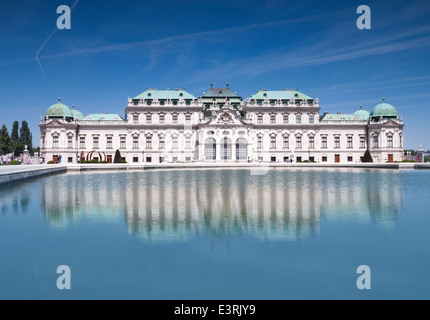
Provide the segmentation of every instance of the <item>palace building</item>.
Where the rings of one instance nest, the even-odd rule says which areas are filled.
[[[90,114],[86,116],[74,108],[70,108],[60,101],[49,108],[40,123],[41,155],[45,162],[62,159],[62,163],[76,163],[93,160],[113,162],[116,150],[120,151],[122,159],[128,163],[216,162],[248,162],[252,161],[275,162],[359,163],[367,149],[371,152],[374,162],[381,163],[403,160],[403,121],[393,106],[384,101],[369,112],[361,108],[352,114],[321,114],[319,101],[296,90],[285,90],[281,91],[261,90],[246,99],[231,90],[228,84],[226,88],[211,88],[198,98],[182,89],[168,90],[149,89],[129,101],[123,117],[117,114]]]

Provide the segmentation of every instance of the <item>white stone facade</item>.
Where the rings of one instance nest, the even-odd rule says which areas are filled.
[[[209,97],[194,98],[183,90],[169,91],[153,91],[157,96],[166,99],[129,99],[124,118],[114,115],[90,115],[83,119],[52,116],[48,114],[41,121],[41,155],[46,162],[51,161],[57,162],[60,155],[63,163],[77,163],[83,160],[113,161],[117,149],[124,160],[129,163],[190,162],[194,161],[217,162],[248,162],[252,161],[275,162],[293,162],[308,161],[320,163],[359,163],[368,148],[371,152],[374,162],[401,161],[403,153],[403,120],[399,118],[360,119],[356,117],[340,117],[320,116],[319,99],[259,100],[249,98],[244,101],[238,96],[225,97],[222,101],[211,98],[212,103],[208,103]],[[189,99],[182,99],[177,92],[185,92]],[[220,95],[230,91],[221,90]]]

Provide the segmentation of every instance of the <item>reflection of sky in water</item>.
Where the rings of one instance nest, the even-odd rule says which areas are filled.
[[[297,170],[272,170],[265,176],[252,176],[248,170],[169,171],[70,174],[50,176],[0,188],[0,298],[104,299],[355,299],[428,298],[430,290],[429,205],[430,171],[328,170]],[[363,292],[356,289],[356,267],[364,263],[372,268],[372,291]],[[73,275],[71,293],[60,292],[56,287],[57,267],[64,264],[71,266]]]
[[[363,171],[351,169],[321,170],[298,170],[273,170],[262,176],[252,176],[248,170],[228,170],[158,171],[118,173],[73,174],[53,176],[40,181],[41,210],[50,225],[58,229],[66,229],[71,224],[84,219],[96,222],[126,222],[129,233],[138,235],[150,242],[172,242],[185,240],[200,234],[216,238],[226,238],[248,234],[258,239],[273,240],[297,240],[314,236],[320,232],[321,219],[354,219],[364,223],[374,223],[384,228],[390,228],[398,221],[402,202],[402,173],[398,171],[381,171],[375,170]],[[29,193],[34,192],[26,187],[13,186],[0,192],[0,205],[3,213],[9,205],[13,212],[26,212],[29,205]]]

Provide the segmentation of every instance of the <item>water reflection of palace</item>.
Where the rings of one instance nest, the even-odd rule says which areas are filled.
[[[338,169],[331,171],[290,169],[269,171],[265,176],[252,176],[248,170],[223,170],[163,171],[64,175],[44,180],[41,186],[41,201],[48,222],[56,227],[62,227],[81,219],[125,220],[130,233],[137,234],[150,241],[178,241],[200,234],[212,237],[224,238],[243,234],[270,240],[295,240],[309,237],[319,233],[321,215],[330,219],[337,217],[356,217],[361,220],[387,225],[397,221],[402,203],[401,173],[382,171],[357,171],[352,169]]]

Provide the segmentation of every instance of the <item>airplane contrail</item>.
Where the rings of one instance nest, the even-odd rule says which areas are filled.
[[[41,70],[43,76],[45,75],[44,71],[39,59],[39,54],[48,42],[56,32],[59,29],[56,27],[47,38],[42,45],[38,50],[36,53],[35,58]],[[72,12],[80,0],[76,0],[72,6],[71,9]]]

